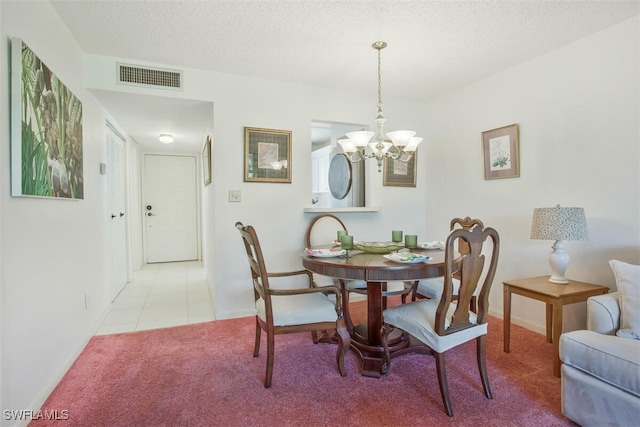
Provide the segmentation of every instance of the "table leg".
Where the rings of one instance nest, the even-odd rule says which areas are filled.
[[[350,315],[349,308],[349,293],[347,289],[346,285],[343,280],[339,280],[342,297],[343,307],[343,315],[345,322],[346,327],[350,334],[353,334],[353,330],[354,326]]]
[[[369,345],[381,345],[381,334],[383,305],[382,300],[382,282],[367,282],[367,306],[368,337]]]
[[[553,360],[553,373],[556,377],[560,377],[560,364],[561,366],[559,355],[559,342],[563,327],[563,306],[561,301],[557,301],[553,303],[553,353],[554,351]]]
[[[553,305],[547,302],[546,305],[546,339],[548,343],[554,342],[553,341],[553,332],[552,334],[553,326]]]
[[[503,338],[504,346],[503,351],[509,354],[510,348],[510,340],[511,306],[511,290],[509,285],[503,285]]]

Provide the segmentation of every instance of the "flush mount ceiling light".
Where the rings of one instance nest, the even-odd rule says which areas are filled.
[[[172,135],[167,133],[160,134],[159,141],[165,144],[169,144],[173,142],[174,140],[173,136]]]
[[[384,124],[385,120],[382,109],[381,86],[381,50],[387,46],[387,43],[383,41],[378,41],[372,44],[372,47],[378,51],[378,113],[375,120],[377,127],[377,132],[365,131],[350,132],[346,134],[347,138],[338,140],[343,149],[350,161],[354,163],[370,158],[377,159],[378,171],[381,172],[384,158],[388,157],[394,160],[398,160],[405,163],[409,161],[423,138],[414,136],[416,132],[403,130],[399,131],[390,132],[385,135],[390,139],[385,139],[384,129]],[[392,153],[388,151],[393,147],[395,148]],[[369,151],[365,152],[368,145]]]

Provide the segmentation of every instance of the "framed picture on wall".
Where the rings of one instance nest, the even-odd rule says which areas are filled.
[[[383,165],[383,185],[386,186],[412,187],[416,187],[416,178],[417,174],[416,161],[417,152],[416,152],[407,160],[409,156],[405,153],[401,159],[402,160],[395,160],[388,157],[385,157]]]
[[[520,173],[519,164],[519,147],[518,124],[513,124],[507,126],[482,132],[482,143],[484,158],[484,176],[485,180],[492,179],[519,177]]]
[[[12,38],[11,43],[11,195],[19,196],[45,197],[67,199],[83,199],[83,111],[81,102],[20,38]]]
[[[244,152],[244,182],[258,182],[291,183],[291,142],[292,132],[287,130],[280,130],[248,127],[244,127],[244,134],[245,143]]]
[[[204,145],[202,152],[203,175],[204,187],[211,183],[211,136],[207,136]]]

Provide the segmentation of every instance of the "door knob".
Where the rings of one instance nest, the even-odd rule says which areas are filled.
[[[120,212],[120,217],[124,216],[125,215],[124,212]]]
[[[152,206],[151,205],[147,205],[146,208],[147,210],[151,210],[152,208]]]
[[[154,216],[156,215],[150,212],[148,212],[147,215],[150,216]]]
[[[117,216],[115,214],[111,214],[111,219],[115,218]]]

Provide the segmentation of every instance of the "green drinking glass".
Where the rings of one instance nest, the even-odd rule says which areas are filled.
[[[417,235],[405,235],[405,247],[408,248],[416,248],[417,246]]]
[[[347,250],[353,249],[353,236],[348,235],[344,235],[341,239],[341,248]]]

